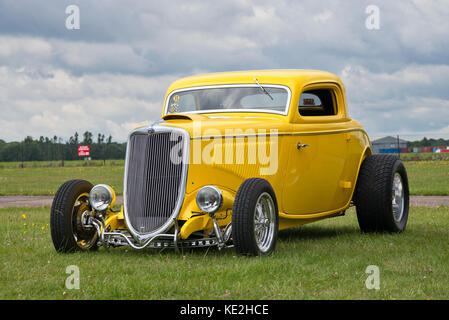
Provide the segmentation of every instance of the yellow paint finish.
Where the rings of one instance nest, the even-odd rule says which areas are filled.
[[[307,224],[320,220],[321,220],[321,218],[315,219],[293,219],[285,218],[281,216],[279,220],[279,230],[282,230],[290,228]]]
[[[110,205],[109,204],[108,209],[112,208],[115,204],[116,200],[116,194],[114,190],[110,185],[109,188],[112,194],[112,199]]]
[[[110,227],[110,231],[112,231],[118,229],[126,229],[125,218],[124,220],[123,210],[123,206],[122,206],[120,211],[118,212],[107,211],[107,217],[105,223],[106,228]]]
[[[351,189],[352,185],[352,182],[350,181],[340,181],[340,187],[346,189]]]
[[[196,203],[196,195],[200,188],[196,188],[193,192],[186,194],[182,208],[178,217],[178,220],[185,221],[181,229],[181,238],[186,239],[191,233],[202,230],[207,233],[211,231],[212,227],[212,220],[208,214],[201,212]],[[233,204],[235,197],[235,193],[233,193],[223,186],[215,185],[222,191],[223,201],[221,209],[215,213],[215,217],[219,226],[224,227],[231,222],[232,217],[231,213]]]
[[[369,140],[361,125],[350,118],[347,111],[344,86],[338,77],[326,72],[306,70],[261,70],[257,71],[221,73],[189,77],[176,81],[168,88],[166,99],[173,90],[191,87],[226,84],[253,84],[256,77],[261,84],[275,84],[287,86],[292,93],[288,115],[243,112],[233,113],[182,113],[178,119],[172,115],[165,116],[166,120],[162,125],[179,127],[188,131],[191,137],[191,154],[188,177],[186,201],[203,185],[212,185],[229,190],[234,196],[245,179],[257,177],[265,179],[273,186],[278,203],[281,228],[305,223],[304,218],[311,221],[336,214],[349,206],[353,194],[359,168],[365,154],[370,148]],[[270,139],[276,136],[277,170],[271,174],[266,174],[260,169],[265,167],[258,159],[255,163],[237,163],[237,150],[241,144],[247,157],[252,146],[264,145],[258,138],[262,133],[271,133]],[[337,115],[329,116],[301,116],[298,111],[299,99],[302,92],[314,89],[330,89],[334,93],[333,97]],[[226,148],[233,148],[232,162],[223,154]],[[179,217],[186,218],[189,214],[184,208]],[[298,143],[310,145],[298,150]],[[211,160],[204,163],[204,157]],[[191,207],[186,206],[186,210],[190,211]],[[298,218],[298,222],[290,221]],[[202,152],[192,152],[198,149]]]
[[[180,233],[181,240],[182,239],[187,239],[193,232],[203,230],[207,233],[211,231],[213,227],[213,222],[211,217],[207,214],[202,214],[202,215],[191,217],[188,221],[187,220],[181,228]]]
[[[333,216],[349,207],[354,191],[360,166],[364,158],[371,153],[369,138],[359,123],[349,117],[346,106],[345,88],[338,77],[328,72],[309,70],[259,70],[255,71],[230,72],[194,76],[177,80],[168,88],[165,99],[175,90],[187,88],[215,85],[253,84],[256,77],[261,85],[268,84],[287,86],[291,92],[288,115],[270,113],[240,112],[190,113],[166,114],[166,100],[162,114],[164,120],[160,125],[182,128],[189,132],[191,138],[190,145],[190,162],[188,170],[186,193],[178,219],[185,221],[182,233],[183,239],[195,231],[211,228],[207,217],[199,217],[195,199],[197,191],[203,186],[213,185],[221,189],[226,197],[226,205],[217,215],[229,215],[219,222],[222,227],[231,221],[230,212],[236,194],[240,186],[246,179],[258,177],[265,179],[271,184],[275,193],[279,209],[280,229],[283,229]],[[335,116],[301,116],[298,111],[299,99],[302,92],[313,89],[330,89],[334,94],[333,99],[338,108]],[[255,163],[238,163],[236,159],[243,151],[237,151],[243,147],[245,153],[254,146],[269,145],[272,139],[276,139],[275,150],[277,158],[277,170],[268,174],[261,169],[268,167],[258,159]],[[227,147],[233,150],[232,161],[227,161],[224,151]],[[266,142],[258,139],[265,133],[271,134]],[[309,146],[297,149],[298,142]],[[204,161],[204,154],[209,155],[210,161]]]

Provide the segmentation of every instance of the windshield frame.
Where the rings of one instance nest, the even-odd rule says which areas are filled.
[[[237,88],[241,87],[246,88],[251,87],[258,88],[262,90],[259,85],[255,83],[251,84],[246,83],[244,84],[235,84],[215,85],[211,85],[191,87],[176,89],[170,92],[167,96],[164,107],[164,116],[168,114],[191,114],[214,113],[256,113],[277,114],[287,116],[289,112],[289,109],[292,95],[289,87],[284,85],[274,84],[260,84],[265,88],[280,88],[286,90],[287,94],[287,99],[285,108],[283,112],[274,110],[246,109],[213,109],[203,110],[187,111],[172,113],[168,113],[168,104],[172,95],[176,93],[187,91],[200,90],[223,88],[231,88],[235,87]]]

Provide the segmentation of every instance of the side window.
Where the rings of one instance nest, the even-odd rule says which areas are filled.
[[[314,90],[309,90],[302,93],[300,97],[299,105],[298,109],[301,116],[328,116],[337,114],[337,108],[333,91],[329,89],[318,89]]]

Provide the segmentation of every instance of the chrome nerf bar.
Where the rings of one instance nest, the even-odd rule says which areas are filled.
[[[106,247],[113,246],[129,246],[135,249],[142,249],[147,247],[156,248],[173,248],[178,249],[183,248],[204,247],[217,246],[220,250],[224,248],[233,247],[225,244],[230,239],[231,229],[231,224],[228,225],[222,233],[215,220],[214,221],[214,227],[215,237],[198,239],[179,240],[179,227],[176,219],[174,222],[174,234],[168,234],[164,233],[156,235],[146,240],[140,244],[136,244],[135,239],[121,232],[105,232],[105,224],[103,219],[99,220],[93,217],[89,222],[96,228],[100,244]]]

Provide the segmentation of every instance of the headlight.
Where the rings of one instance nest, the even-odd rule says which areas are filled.
[[[213,213],[217,211],[222,205],[223,199],[221,191],[217,188],[213,186],[205,186],[199,190],[196,197],[196,201],[199,209],[207,213]]]
[[[111,187],[107,185],[103,184],[101,184],[94,186],[91,190],[89,196],[89,201],[92,207],[93,208],[97,211],[103,211],[107,209],[115,200],[115,193]]]

